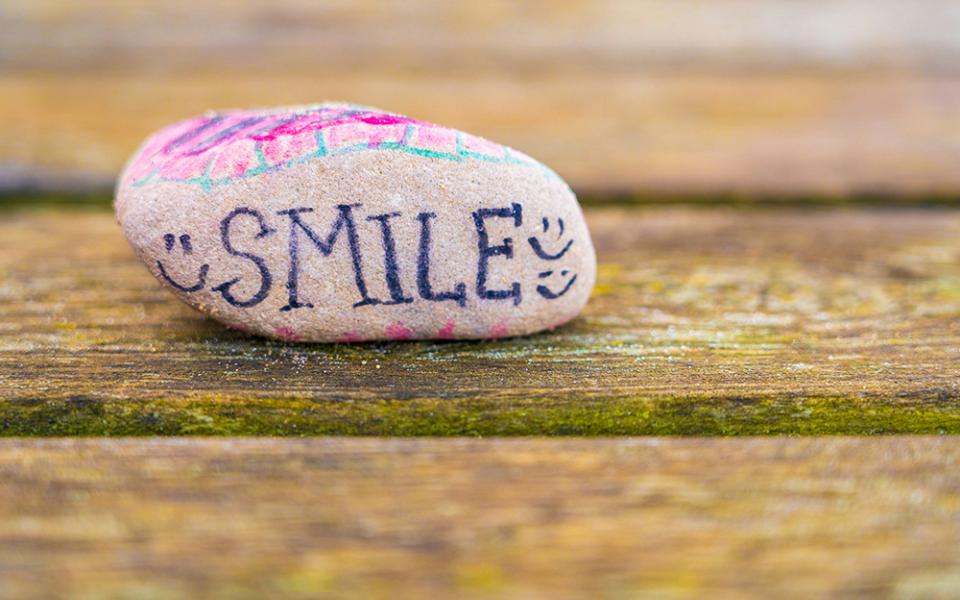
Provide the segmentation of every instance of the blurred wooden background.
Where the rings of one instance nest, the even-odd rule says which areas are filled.
[[[187,435],[696,435],[928,433],[926,438],[503,440],[196,440],[11,441],[0,444],[0,592],[4,598],[243,598],[384,597],[592,597],[751,598],[813,596],[924,598],[958,597],[960,586],[960,443],[960,402],[960,210],[868,207],[834,210],[587,206],[599,258],[599,282],[583,316],[552,333],[490,342],[293,345],[250,338],[199,317],[159,288],[126,247],[105,201],[119,169],[149,131],[210,108],[351,100],[447,124],[512,145],[550,164],[587,199],[701,200],[960,201],[960,3],[956,0],[614,0],[601,1],[147,0],[0,0],[0,436]],[[20,193],[45,190],[77,207],[78,193],[94,192],[99,210],[69,210]]]
[[[709,0],[653,0],[431,2],[195,0],[6,0],[0,4],[0,112],[0,189],[107,190],[125,160],[147,133],[163,124],[210,108],[299,103],[339,98],[373,105],[457,127],[512,145],[550,164],[579,191],[603,195],[675,196],[960,197],[960,4],[953,0]]]

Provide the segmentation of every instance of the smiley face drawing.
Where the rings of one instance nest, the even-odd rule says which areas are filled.
[[[190,284],[182,284],[173,279],[169,274],[161,261],[157,259],[156,263],[162,278],[173,287],[183,292],[191,293],[199,291],[205,287],[210,264],[204,264],[200,266],[196,283]],[[173,253],[178,240],[183,255],[186,256],[192,255],[193,251],[190,234],[182,234],[178,237],[172,233],[166,233],[163,237],[164,244],[167,254]]]
[[[542,217],[543,242],[540,237],[534,236],[529,237],[527,241],[537,257],[544,261],[553,262],[562,259],[574,243],[574,239],[569,239],[563,244],[565,225],[562,218],[556,218],[557,227],[553,230],[557,232],[552,236],[548,236],[551,227],[550,220],[546,217]],[[536,286],[536,290],[544,299],[551,300],[559,298],[568,292],[577,280],[577,274],[567,269],[552,270],[544,270],[538,274],[538,278],[545,281]],[[557,287],[545,286],[546,280],[558,273],[563,283]],[[548,250],[546,246],[560,249],[552,251]],[[547,237],[554,237],[548,241]]]

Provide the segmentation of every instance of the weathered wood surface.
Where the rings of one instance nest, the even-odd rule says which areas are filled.
[[[15,69],[82,70],[130,68],[156,71],[196,68],[199,63],[223,70],[303,68],[330,69],[348,65],[365,69],[392,68],[438,71],[464,69],[512,73],[542,69],[563,70],[699,65],[714,69],[799,67],[813,69],[872,67],[956,71],[960,50],[960,7],[951,0],[767,0],[758,3],[741,0],[601,0],[534,0],[522,3],[500,0],[470,3],[422,0],[414,6],[402,1],[355,0],[348,2],[297,0],[168,0],[159,4],[151,0],[87,0],[81,4],[67,0],[5,0],[0,17],[9,26],[0,42],[0,68]]]
[[[213,2],[199,0],[145,1],[6,0],[0,8],[0,106],[5,142],[0,144],[0,187],[31,186],[76,191],[77,186],[108,187],[123,163],[151,130],[208,109],[343,100],[374,105],[460,128],[512,145],[546,162],[581,191],[656,197],[721,194],[771,197],[815,196],[825,201],[856,196],[960,198],[960,41],[960,10],[952,0],[741,1],[475,2],[386,3],[375,1],[325,3],[306,0]]]
[[[307,103],[323,99],[352,100],[463,129],[518,148],[551,166],[578,190],[594,195],[663,200],[696,198],[706,201],[729,195],[764,200],[805,197],[828,202],[855,201],[861,196],[901,200],[956,199],[960,194],[960,78],[947,74],[919,76],[894,73],[772,74],[728,74],[668,72],[631,74],[591,72],[570,76],[550,73],[509,78],[498,75],[449,74],[441,77],[338,72],[242,75],[196,74],[0,75],[0,109],[9,143],[0,145],[0,177],[9,187],[23,186],[74,192],[79,188],[108,189],[120,167],[152,130],[212,108]]]
[[[908,600],[954,598],[960,589],[960,441],[956,438],[885,438],[562,440],[68,440],[0,442],[0,591],[4,598],[172,599],[177,598],[596,598],[744,598],[885,597]]]
[[[586,211],[601,261],[597,289],[583,316],[553,333],[490,342],[300,345],[266,341],[226,329],[183,306],[159,286],[133,256],[108,211],[11,210],[0,214],[0,431],[4,435],[110,434],[375,434],[379,435],[670,434],[960,432],[960,213],[947,210],[709,210],[605,208]]]

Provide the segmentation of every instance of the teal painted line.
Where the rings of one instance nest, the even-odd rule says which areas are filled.
[[[335,150],[331,152],[331,156],[335,156],[343,154],[348,154],[370,149],[368,143],[360,143],[349,146],[346,146]]]
[[[520,164],[527,165],[528,163],[517,158],[513,154],[509,148],[505,147],[504,150],[503,162],[510,164]]]
[[[322,158],[328,155],[328,153],[322,130],[317,130],[315,133],[315,137],[317,146],[316,150],[301,157],[288,161],[288,166],[298,165],[318,158]]]
[[[462,155],[463,157],[494,163],[500,163],[504,162],[502,158],[494,156],[482,154],[467,150],[463,150]]]
[[[210,191],[213,186],[213,182],[210,176],[210,172],[217,156],[213,156],[207,163],[201,176],[189,179],[188,182],[199,184],[204,191]]]
[[[261,174],[268,171],[270,167],[269,163],[267,162],[262,150],[261,142],[257,142],[255,145],[255,155],[259,164],[251,169],[249,169],[239,177],[242,178],[250,177]]]
[[[455,161],[461,161],[463,157],[458,155],[445,152],[436,151],[425,149],[417,148],[410,146],[406,146],[400,149],[408,153],[431,158],[437,158]]]
[[[145,185],[153,179],[159,171],[160,167],[157,167],[147,175],[131,184],[134,187],[141,187]]]
[[[327,156],[327,140],[323,136],[323,129],[317,131],[317,151],[319,154],[319,156]]]
[[[499,163],[504,162],[502,158],[496,156],[484,154],[465,149],[463,135],[461,132],[456,132],[456,138],[457,154],[462,157],[494,163]]]
[[[207,180],[206,182],[203,177],[194,177],[183,181],[188,184],[198,184],[205,191],[209,191],[212,187]],[[179,180],[168,180],[171,181],[181,181]]]
[[[327,149],[325,139],[323,133],[323,129],[315,131],[316,141],[318,149],[315,153],[318,157],[322,157],[327,155]]]

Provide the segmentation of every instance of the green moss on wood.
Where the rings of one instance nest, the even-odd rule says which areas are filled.
[[[674,435],[932,433],[956,433],[960,384],[960,260],[960,211],[717,211],[588,209],[600,261],[596,291],[581,317],[554,331],[526,337],[492,341],[347,344],[290,344],[251,337],[229,330],[183,306],[157,284],[134,258],[108,212],[18,211],[0,221],[0,435],[274,434],[279,435]]]
[[[880,403],[875,398],[795,397],[673,397],[657,398],[523,397],[492,400],[422,399],[371,401],[316,401],[292,398],[223,398],[209,397],[148,401],[100,400],[79,396],[56,400],[10,400],[0,403],[0,436],[100,435],[121,436],[167,435],[235,436],[252,435],[304,436],[311,435],[410,436],[516,436],[533,435],[570,436],[679,435],[712,436],[784,434],[960,434],[960,397],[920,397]]]

